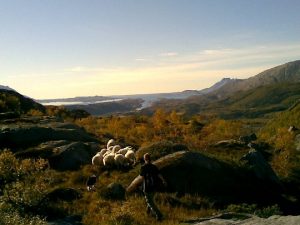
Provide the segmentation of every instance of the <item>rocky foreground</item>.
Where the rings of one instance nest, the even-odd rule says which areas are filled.
[[[253,215],[245,214],[232,214],[228,213],[230,214],[223,214],[209,218],[204,218],[192,221],[187,221],[186,223],[182,223],[182,224],[203,225],[299,225],[300,223],[300,216],[285,216],[275,215],[268,218],[261,218]],[[242,218],[243,219],[239,219],[237,218]]]

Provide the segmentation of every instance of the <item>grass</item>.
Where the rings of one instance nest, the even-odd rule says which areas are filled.
[[[157,224],[157,221],[146,213],[146,204],[143,195],[140,193],[134,193],[126,196],[126,200],[113,200],[105,199],[101,194],[102,189],[112,182],[116,182],[122,184],[122,186],[126,188],[139,173],[139,166],[128,171],[121,172],[116,170],[106,171],[101,170],[96,171],[94,167],[89,165],[82,167],[80,171],[70,172],[66,178],[64,185],[82,190],[83,195],[81,199],[77,200],[71,204],[67,204],[64,206],[70,215],[83,215],[82,223],[88,225],[94,225],[98,224],[111,225],[132,225],[136,224],[145,225]],[[154,200],[164,216],[164,220],[158,224],[167,225],[178,224],[182,221],[205,216],[209,216],[217,211],[210,206],[208,200],[204,199],[199,196],[186,195],[179,198],[170,193],[157,193]],[[92,192],[87,192],[85,189],[85,179],[92,173],[98,174],[99,178],[96,184],[96,191]]]
[[[82,200],[79,201],[77,205],[87,205],[87,208],[78,209],[77,213],[83,213],[79,211],[84,211],[83,223],[91,225],[95,224],[115,224],[113,225],[122,224],[141,224],[139,225],[157,224],[157,221],[146,213],[146,204],[144,199],[142,195],[134,194],[130,196],[129,195],[125,201],[108,201],[100,198],[96,192],[94,193],[87,193]],[[156,195],[155,199],[158,207],[161,211],[164,216],[164,220],[158,224],[170,225],[173,224],[177,224],[187,219],[202,217],[211,215],[216,212],[214,209],[206,208],[200,208],[193,209],[181,206],[174,206],[166,201],[164,200],[171,194],[164,194],[160,193]]]

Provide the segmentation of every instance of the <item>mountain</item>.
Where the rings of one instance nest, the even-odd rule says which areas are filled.
[[[234,82],[229,82],[225,84],[218,89],[212,92],[212,94],[220,96],[231,94],[238,91],[244,91],[252,89],[260,86],[264,86],[281,83],[293,83],[300,82],[300,60],[296,60],[298,61],[289,62],[285,64],[272,68],[262,72],[255,76],[242,80],[237,80]]]
[[[206,94],[216,91],[225,85],[230,85],[236,83],[238,83],[243,80],[239,79],[235,79],[227,78],[223,78],[222,80],[216,83],[212,86],[208,88],[198,91],[203,94]]]
[[[300,60],[288,63],[267,70],[257,75],[244,80],[236,79],[224,79],[209,88],[211,91],[205,94],[190,97],[183,100],[164,100],[154,103],[152,107],[144,110],[145,113],[152,113],[158,108],[162,108],[167,111],[176,110],[191,115],[199,113],[206,113],[215,114],[224,118],[230,119],[241,118],[241,117],[252,118],[261,117],[271,113],[284,110],[300,98]]]

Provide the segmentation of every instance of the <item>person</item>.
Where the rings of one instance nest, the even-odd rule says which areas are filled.
[[[92,175],[88,178],[86,184],[88,192],[89,191],[93,191],[95,189],[95,185],[97,180],[97,178],[95,174]]]
[[[162,220],[162,215],[158,208],[157,207],[154,202],[154,195],[158,188],[160,182],[162,182],[164,186],[166,186],[166,182],[164,178],[160,173],[158,168],[153,164],[151,162],[151,157],[149,153],[144,154],[144,159],[145,163],[141,168],[140,176],[143,178],[143,191],[147,206],[147,213],[151,213],[155,216],[158,221]]]

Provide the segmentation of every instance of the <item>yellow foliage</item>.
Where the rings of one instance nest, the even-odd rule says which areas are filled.
[[[43,116],[44,114],[44,113],[40,111],[35,109],[32,109],[28,111],[27,114],[27,115],[34,116]]]
[[[277,152],[274,156],[272,160],[272,166],[273,168],[280,176],[285,177],[289,176],[292,171],[293,167],[294,166],[293,161],[296,157],[295,156],[296,152],[294,144],[294,140],[295,136],[292,132],[288,132],[286,128],[279,128],[275,137],[273,140],[273,144]]]

